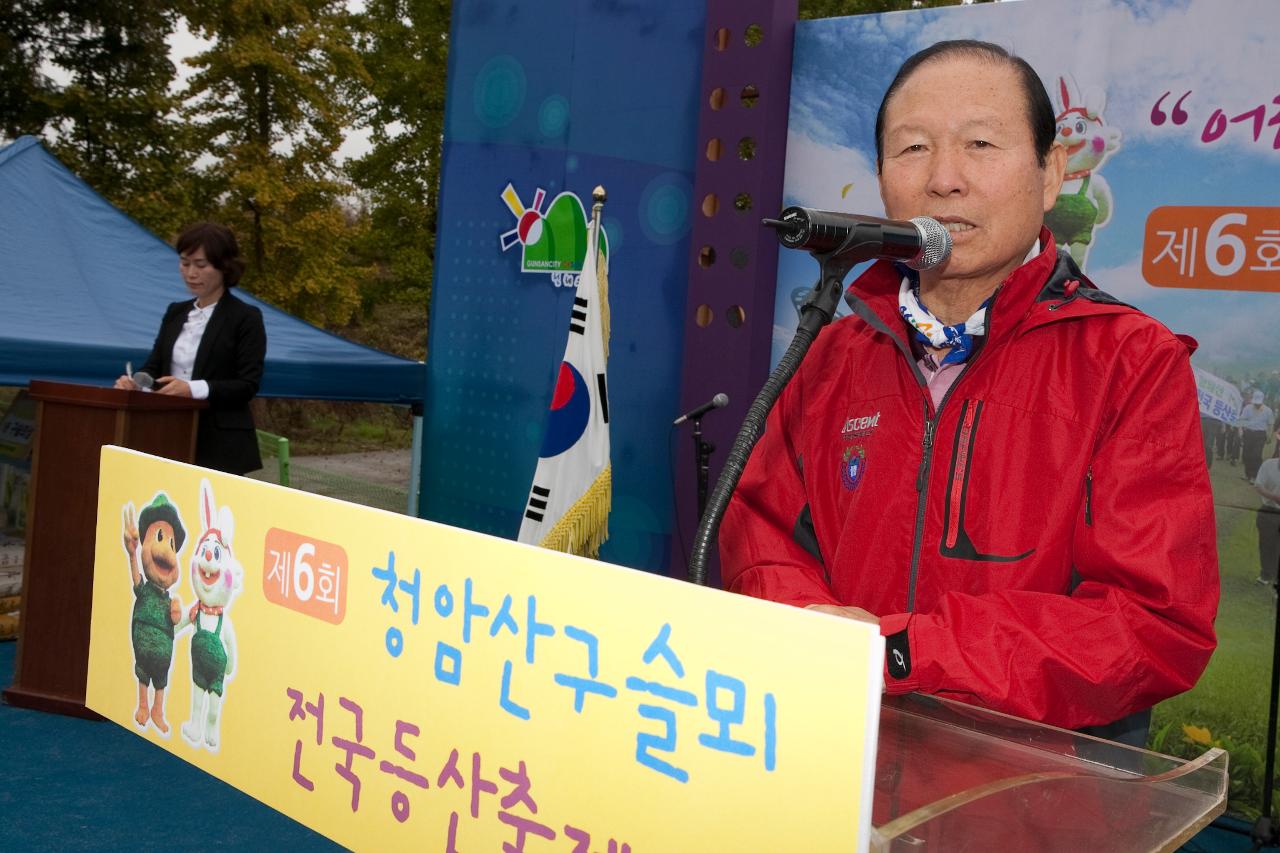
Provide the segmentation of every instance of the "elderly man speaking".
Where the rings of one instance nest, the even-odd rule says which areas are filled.
[[[882,101],[875,129],[880,186],[887,217],[929,216],[944,224],[954,241],[949,261],[921,274],[881,260],[853,283],[846,297],[855,314],[825,329],[768,420],[721,528],[722,577],[732,591],[878,623],[886,641],[885,689],[890,693],[920,691],[1140,744],[1145,738],[1150,706],[1195,684],[1216,644],[1213,626],[1219,594],[1212,499],[1201,442],[1189,344],[1146,315],[1094,287],[1042,224],[1062,184],[1066,152],[1055,141],[1054,111],[1039,77],[1026,62],[989,43],[954,40],[933,45],[904,62]]]

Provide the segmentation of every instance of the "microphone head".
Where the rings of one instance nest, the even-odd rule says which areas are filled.
[[[717,394],[712,398],[711,402],[714,408],[722,408],[728,405],[729,401],[728,395],[722,392]]]
[[[154,387],[154,380],[152,376],[145,372],[140,371],[133,374],[131,378],[136,385],[141,389],[148,390]]]
[[[916,227],[921,236],[922,248],[915,258],[905,262],[908,267],[921,271],[931,269],[945,262],[949,257],[952,246],[952,241],[949,233],[943,225],[936,220],[929,217],[920,216],[910,220]]]

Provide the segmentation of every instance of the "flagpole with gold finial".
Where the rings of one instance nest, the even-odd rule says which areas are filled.
[[[604,244],[601,220],[603,207],[607,199],[607,193],[603,185],[597,185],[592,192],[593,203],[592,208],[592,226],[596,241],[596,250],[595,257],[591,259],[596,265],[599,296],[601,334],[605,358],[609,355],[610,329],[610,317],[608,297],[608,280],[607,276],[608,260],[606,255],[604,265],[600,261]]]

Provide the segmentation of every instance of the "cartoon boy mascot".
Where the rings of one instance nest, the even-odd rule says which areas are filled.
[[[131,632],[138,689],[138,705],[134,719],[139,726],[145,728],[148,717],[162,734],[168,735],[170,729],[164,718],[163,702],[171,665],[176,624],[181,616],[181,604],[169,596],[168,590],[176,584],[179,574],[178,556],[185,539],[185,529],[176,508],[161,491],[141,512],[135,525],[133,503],[128,503],[124,510],[123,543],[128,557],[135,598]],[[154,701],[148,702],[148,686],[154,686]]]

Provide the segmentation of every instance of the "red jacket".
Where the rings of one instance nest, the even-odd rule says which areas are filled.
[[[1219,594],[1213,502],[1202,446],[1189,346],[1154,320],[1094,288],[1044,230],[1044,251],[1010,275],[991,299],[985,338],[936,411],[913,359],[898,308],[899,273],[887,262],[877,263],[849,289],[856,315],[825,328],[772,412],[723,522],[720,537],[722,575],[729,590],[787,603],[857,605],[879,616],[888,647],[887,690],[939,695],[1070,728],[1109,723],[1193,686],[1216,645],[1213,625]]]

